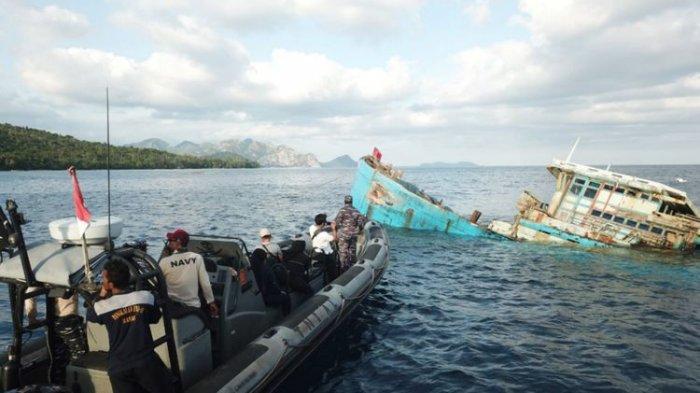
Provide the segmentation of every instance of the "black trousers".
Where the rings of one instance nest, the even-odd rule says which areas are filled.
[[[337,254],[335,252],[331,254],[326,254],[319,252],[314,251],[312,258],[321,262],[324,268],[324,283],[328,284],[338,277],[339,273],[338,268]]]
[[[153,357],[147,361],[139,364],[132,368],[117,372],[109,372],[110,382],[114,393],[138,393],[147,392],[151,393],[166,392],[174,392],[172,375],[158,356],[153,352]]]

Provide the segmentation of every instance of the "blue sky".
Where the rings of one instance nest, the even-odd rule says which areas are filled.
[[[540,165],[566,153],[576,137],[582,137],[576,158],[585,163],[642,164],[698,164],[700,111],[700,2],[679,0],[561,1],[530,0],[510,1],[480,0],[287,0],[170,2],[167,6],[152,0],[93,2],[24,2],[0,0],[0,100],[0,121],[46,129],[94,141],[104,137],[104,85],[110,84],[113,139],[118,143],[129,143],[156,136],[174,144],[183,140],[214,142],[231,138],[251,138],[313,152],[323,161],[345,153],[358,157],[378,146],[390,162],[409,165],[429,161],[471,161],[486,165]]]

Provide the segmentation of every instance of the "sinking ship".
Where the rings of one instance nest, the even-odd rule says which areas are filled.
[[[442,201],[432,197],[413,184],[402,179],[403,174],[400,170],[380,161],[381,155],[368,155],[359,160],[354,182],[351,191],[353,198],[353,204],[362,214],[371,219],[388,226],[416,230],[435,231],[462,236],[489,236],[488,231],[476,223],[482,213],[474,211],[468,219],[444,205]]]
[[[700,213],[685,192],[657,182],[571,162],[567,160],[555,160],[546,168],[556,178],[556,190],[548,203],[543,202],[527,191],[523,192],[517,203],[518,213],[512,223],[497,220],[490,223],[489,228],[492,232],[513,240],[553,243],[573,243],[586,247],[621,247],[660,250],[674,250],[691,253],[700,247]]]

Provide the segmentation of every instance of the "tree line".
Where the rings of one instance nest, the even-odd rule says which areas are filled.
[[[0,123],[0,170],[65,169],[72,164],[80,169],[107,169],[107,143],[81,141],[71,136],[61,135],[41,130]],[[110,151],[111,168],[116,169],[166,169],[189,168],[250,168],[259,167],[258,163],[237,155],[230,155],[223,157],[199,157],[180,155],[153,149],[117,146],[111,146]]]

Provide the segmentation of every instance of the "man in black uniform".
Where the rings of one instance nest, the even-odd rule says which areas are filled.
[[[87,320],[106,325],[110,343],[108,373],[113,391],[117,393],[128,392],[173,392],[172,376],[154,350],[154,344],[149,325],[160,320],[160,312],[151,293],[147,291],[127,291],[130,276],[128,267],[121,261],[113,259],[105,264],[102,273],[102,287],[99,298],[87,312]]]

